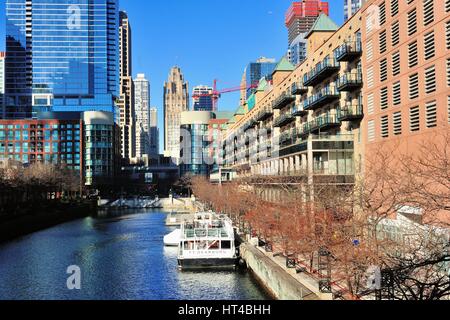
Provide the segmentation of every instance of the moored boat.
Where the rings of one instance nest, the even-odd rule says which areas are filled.
[[[235,235],[231,219],[223,215],[218,215],[210,211],[211,212],[200,212],[195,215],[194,221],[188,222],[184,222],[181,227],[181,235],[178,247],[178,264],[181,269],[212,268],[234,268],[237,263],[237,257],[235,245]]]

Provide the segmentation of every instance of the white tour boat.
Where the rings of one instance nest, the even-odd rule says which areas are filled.
[[[222,268],[235,267],[237,262],[237,257],[235,245],[235,235],[231,219],[224,215],[218,215],[210,211],[210,212],[196,213],[194,221],[190,222],[184,222],[181,227],[181,235],[178,247],[178,264],[181,269],[202,268]]]

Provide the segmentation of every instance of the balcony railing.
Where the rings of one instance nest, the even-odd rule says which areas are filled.
[[[290,114],[287,113],[280,116],[274,120],[274,127],[281,127],[290,123],[293,121],[295,121],[295,117]]]
[[[361,56],[362,54],[362,46],[361,41],[349,41],[347,42],[346,42],[337,49],[335,51],[335,56],[336,60],[340,62],[343,61],[351,61]]]
[[[256,117],[256,120],[259,121],[264,121],[269,118],[273,116],[273,110],[269,108],[265,108],[259,112]]]
[[[301,103],[301,104],[294,106],[292,110],[292,115],[296,117],[302,117],[308,114],[308,111],[304,109],[304,103]]]
[[[286,106],[295,101],[295,96],[286,93],[282,93],[274,102],[273,100],[272,107],[274,109],[281,109]]]
[[[304,76],[303,84],[306,86],[314,86],[318,84],[325,79],[329,77],[340,70],[340,64],[336,59],[327,58],[315,66],[309,73]]]
[[[339,99],[340,99],[340,94],[336,88],[331,86],[327,86],[329,87],[326,87],[316,94],[307,99],[304,103],[304,110],[314,110],[320,107],[333,102]]]
[[[306,86],[301,82],[297,82],[292,85],[291,90],[292,95],[301,95],[307,93],[308,93],[308,87]]]
[[[363,82],[361,73],[357,72],[359,73],[347,73],[340,77],[337,81],[337,89],[340,91],[351,91],[356,90],[362,88]]]
[[[318,117],[317,118],[310,122],[310,132],[313,133],[317,131],[330,129],[331,128],[338,126],[340,126],[340,122],[337,117],[336,115],[326,115]]]
[[[360,104],[356,105],[347,105],[343,107],[338,109],[338,117],[339,121],[349,121],[360,120],[364,117],[363,110],[363,106]]]

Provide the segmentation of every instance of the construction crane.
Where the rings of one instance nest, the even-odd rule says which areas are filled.
[[[218,80],[215,79],[213,83],[213,88],[211,93],[193,94],[192,98],[195,99],[199,99],[202,97],[211,97],[212,102],[213,106],[213,111],[217,111],[218,100],[221,98],[222,94],[237,92],[243,90],[253,89],[258,87],[258,83],[254,83],[246,86],[238,86],[230,88],[219,90],[217,88],[217,84]]]

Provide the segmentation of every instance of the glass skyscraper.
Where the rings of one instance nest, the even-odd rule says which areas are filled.
[[[267,80],[271,80],[271,76],[276,66],[275,59],[268,59],[263,57],[259,59],[255,62],[251,62],[246,69],[246,83],[248,87],[253,85],[257,85],[264,76]],[[255,87],[247,89],[247,99],[256,91]]]
[[[119,79],[118,62],[118,0],[6,0],[6,49],[7,53],[6,64],[6,118],[24,118],[34,116],[37,112],[48,111],[100,111],[115,112],[114,102],[118,92]]]

